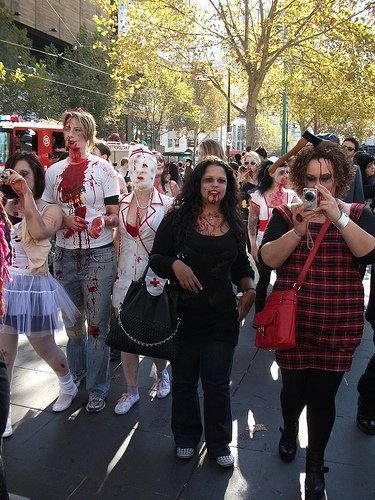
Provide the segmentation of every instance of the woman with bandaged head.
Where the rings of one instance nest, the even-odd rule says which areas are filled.
[[[132,281],[140,278],[145,270],[153,244],[156,231],[165,214],[172,203],[173,199],[158,192],[154,185],[157,166],[157,160],[154,154],[144,145],[136,145],[130,147],[129,156],[129,172],[132,184],[132,193],[126,195],[120,200],[119,225],[115,233],[115,240],[118,256],[118,271],[113,291],[113,305],[118,311]],[[139,355],[130,353],[122,353],[121,358],[128,390],[120,398],[115,408],[115,414],[126,414],[133,405],[139,401],[138,378]],[[156,394],[158,398],[167,397],[170,391],[169,377],[165,360],[154,359],[157,373]],[[157,295],[161,293],[166,281],[158,277],[149,269],[146,278],[147,288],[150,294]]]

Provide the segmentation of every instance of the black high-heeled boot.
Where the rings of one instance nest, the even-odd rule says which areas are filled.
[[[279,455],[281,459],[285,462],[290,462],[294,460],[296,454],[297,448],[298,423],[291,426],[280,427],[280,431],[282,435],[279,442]]]
[[[305,491],[305,500],[325,500],[326,497],[325,492],[325,483],[324,474],[329,471],[328,467],[324,466],[323,460],[319,459],[314,459],[314,457],[309,456],[309,451],[307,450],[306,468]]]
[[[358,428],[367,434],[371,435],[375,435],[375,407],[367,402],[365,400],[361,395],[358,399],[357,424]]]

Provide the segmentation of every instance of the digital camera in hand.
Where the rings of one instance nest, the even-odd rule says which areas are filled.
[[[17,193],[13,190],[11,186],[3,183],[9,178],[10,174],[10,172],[6,170],[1,170],[0,173],[0,190],[6,200],[14,199],[18,197]]]
[[[306,210],[313,210],[317,208],[318,204],[318,193],[316,188],[303,188],[302,202],[306,204]]]
[[[6,170],[1,170],[0,173],[0,182],[4,182],[9,178],[10,174],[11,173]]]

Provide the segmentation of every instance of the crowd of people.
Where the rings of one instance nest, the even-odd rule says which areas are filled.
[[[19,334],[25,334],[37,354],[56,372],[61,390],[52,408],[57,413],[69,408],[84,381],[88,396],[86,411],[96,414],[104,409],[110,386],[110,350],[106,343],[111,314],[117,315],[130,284],[141,277],[149,263],[146,279],[149,294],[159,295],[168,280],[177,284],[179,291],[179,313],[182,318],[176,359],[171,365],[172,381],[169,377],[167,360],[155,358],[157,398],[165,398],[172,392],[172,427],[178,459],[192,458],[204,432],[208,452],[222,468],[235,465],[229,446],[232,439],[230,377],[240,324],[254,304],[257,312],[264,307],[272,270],[278,270],[274,290],[286,290],[293,286],[323,224],[331,222],[299,294],[296,348],[275,352],[282,379],[280,399],[283,419],[278,450],[281,460],[291,462],[296,455],[299,420],[302,410],[307,407],[308,440],[305,491],[307,500],[324,499],[324,453],[335,421],[335,396],[345,372],[351,369],[353,354],[362,337],[364,299],[362,282],[364,266],[375,263],[375,177],[374,156],[358,151],[359,144],[352,136],[339,144],[331,140],[306,146],[291,159],[268,158],[264,148],[248,149],[229,163],[220,144],[208,138],[199,145],[197,165],[191,160],[167,163],[161,152],[151,151],[143,144],[133,144],[117,172],[110,162],[111,151],[105,143],[96,139],[96,122],[91,114],[81,109],[66,111],[62,118],[67,157],[44,170],[36,154],[28,151],[15,152],[7,161],[1,187],[3,202],[0,206],[0,316],[0,351],[4,359],[0,379],[11,384]],[[358,428],[369,434],[375,434],[375,354],[359,381]],[[125,415],[140,399],[138,384],[139,355],[123,352],[121,358],[126,387],[114,409],[116,414]],[[0,410],[4,416],[3,437],[13,435],[8,393]],[[375,272],[373,268],[367,318],[375,330]],[[66,355],[55,343],[54,334],[62,328],[62,320],[68,337]],[[303,198],[304,188],[316,189],[318,204],[312,208]],[[197,389],[200,379],[204,395],[202,420]],[[49,268],[51,237],[55,240],[52,275]],[[254,265],[258,268],[259,280],[255,285]]]

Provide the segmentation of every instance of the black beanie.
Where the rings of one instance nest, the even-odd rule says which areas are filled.
[[[375,160],[374,156],[368,153],[362,152],[360,152],[356,154],[354,161],[355,164],[359,166],[362,172],[363,173],[367,166]]]

